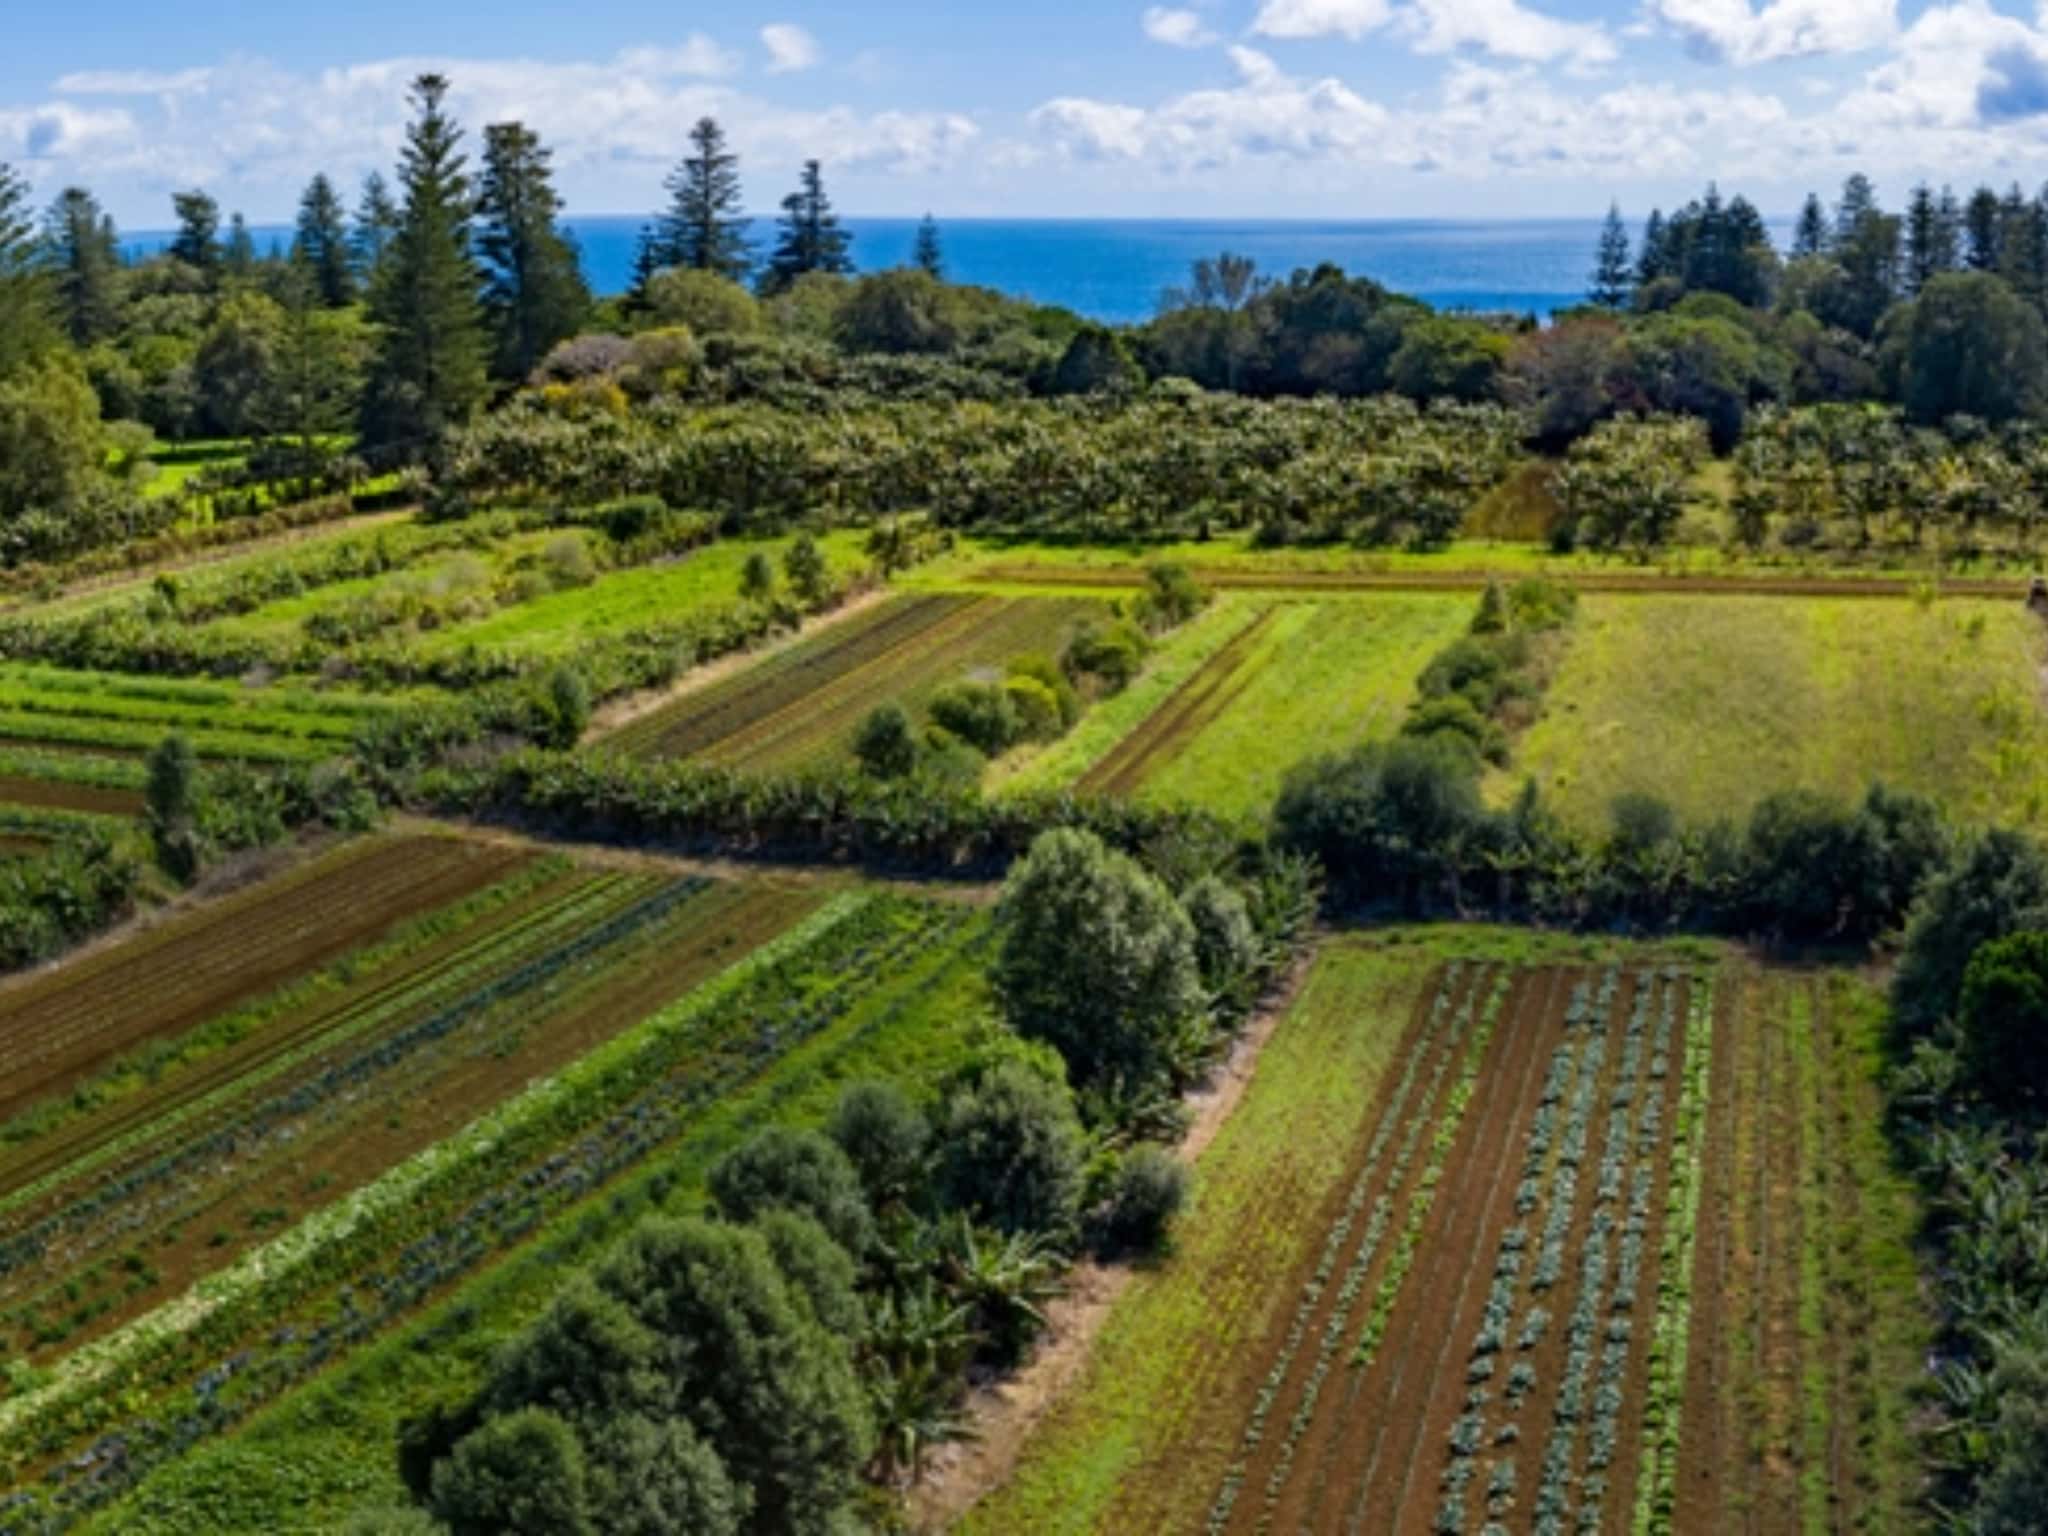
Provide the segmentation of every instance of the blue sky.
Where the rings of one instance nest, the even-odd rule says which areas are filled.
[[[1987,0],[1190,0],[1181,5],[1099,0],[881,0],[865,4],[681,7],[630,0],[472,5],[356,0],[345,6],[100,0],[83,26],[46,4],[11,18],[0,62],[0,153],[47,195],[69,182],[92,186],[127,227],[162,225],[172,188],[201,184],[260,224],[284,216],[315,169],[350,183],[393,159],[406,116],[405,81],[426,66],[453,76],[456,112],[471,125],[520,116],[555,145],[560,180],[574,212],[637,213],[654,205],[691,121],[708,110],[728,124],[755,208],[771,208],[806,155],[820,156],[840,207],[862,214],[1320,218],[1595,214],[1616,198],[1633,214],[1692,194],[1711,176],[1779,213],[1863,167],[1896,202],[1913,179],[2040,183],[2048,174],[2048,15]]]

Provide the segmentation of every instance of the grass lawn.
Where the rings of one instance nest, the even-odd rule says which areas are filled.
[[[739,599],[741,572],[748,556],[758,549],[766,552],[779,570],[790,539],[758,541],[720,541],[674,561],[607,573],[587,587],[569,589],[505,609],[477,621],[440,630],[423,639],[423,648],[432,653],[458,651],[469,646],[529,653],[566,650],[585,638],[679,618],[695,608],[728,604]],[[845,576],[865,565],[863,532],[853,530],[831,533],[818,541],[834,574]]]
[[[1218,696],[1220,710],[1181,739],[1166,744],[1144,776],[1142,794],[1152,799],[1189,801],[1227,815],[1262,815],[1270,806],[1288,769],[1302,758],[1396,732],[1413,693],[1415,680],[1431,656],[1466,629],[1473,605],[1468,595],[1390,593],[1321,602],[1286,602],[1243,653],[1233,677]]]
[[[2048,720],[2042,702],[2043,623],[2017,602],[1648,597],[1586,596],[1541,720],[1521,739],[1504,793],[1525,773],[1536,776],[1565,815],[1583,825],[1601,825],[1615,796],[1629,790],[1657,794],[1691,819],[1742,815],[1765,791],[1800,786],[1859,795],[1872,779],[1938,796],[1959,816],[2048,823]]]

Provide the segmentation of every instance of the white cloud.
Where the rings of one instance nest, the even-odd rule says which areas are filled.
[[[1725,62],[1746,66],[1776,59],[1866,51],[1882,47],[1897,34],[1897,0],[1766,0],[1760,9],[1753,9],[1747,0],[1648,0],[1651,11],[1682,35],[1695,51]]]
[[[1581,67],[1605,64],[1616,58],[1616,49],[1602,25],[1566,21],[1530,9],[1518,0],[1411,0],[1397,6],[1393,0],[1265,0],[1251,26],[1257,35],[1288,40],[1340,37],[1356,42],[1381,29],[1390,29],[1407,39],[1420,54],[1443,54],[1469,49],[1505,59],[1534,62],[1568,61]]]
[[[738,73],[742,66],[741,55],[701,33],[694,33],[677,47],[643,46],[626,49],[618,55],[617,63],[627,74],[663,77],[722,77]]]
[[[1285,39],[1317,38],[1338,35],[1356,41],[1388,23],[1393,16],[1389,0],[1265,0],[1252,22],[1252,31],[1262,36]]]
[[[57,80],[55,90],[70,95],[113,95],[117,96],[180,95],[204,89],[211,80],[211,72],[201,67],[172,73],[141,71],[87,71],[68,74]]]
[[[1181,48],[1200,48],[1216,41],[1216,35],[1194,10],[1154,5],[1145,11],[1142,18],[1142,26],[1146,36],[1156,42]]]
[[[800,72],[813,68],[820,62],[821,52],[815,38],[801,26],[785,23],[765,25],[758,36],[770,56],[769,73],[774,74]]]

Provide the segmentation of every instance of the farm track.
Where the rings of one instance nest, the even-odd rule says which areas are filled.
[[[973,598],[948,593],[908,597],[881,605],[847,625],[831,626],[809,641],[748,668],[713,688],[691,692],[643,716],[605,740],[604,745],[641,756],[690,757],[788,706],[787,694],[800,699],[892,654],[898,648],[976,604]]]
[[[0,1094],[0,1118],[62,1090],[145,1040],[171,1037],[235,1003],[328,963],[371,936],[495,882],[518,860],[512,852],[448,838],[381,839],[231,897],[70,967],[41,975],[0,995],[0,1044],[14,1065]]]
[[[139,815],[145,806],[141,791],[106,787],[21,775],[0,775],[0,803],[105,816],[129,817]]]
[[[1155,758],[1194,736],[1221,714],[1252,681],[1251,677],[1238,678],[1239,669],[1279,610],[1269,607],[1261,611],[1158,708],[1079,780],[1078,790],[1127,796],[1141,785]]]
[[[1561,571],[1527,573],[1593,593],[1872,598],[1910,598],[1927,584],[1912,579],[1875,577],[1675,576],[1644,573]],[[1433,572],[1316,572],[1201,565],[1193,573],[1204,586],[1221,590],[1339,593],[1480,591],[1503,574],[1482,569]],[[989,584],[1122,592],[1143,586],[1143,568],[995,564],[972,571],[970,580]],[[1942,596],[2021,599],[2027,594],[2024,580],[1944,579],[1937,584]]]

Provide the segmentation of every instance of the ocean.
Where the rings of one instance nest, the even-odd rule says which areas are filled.
[[[1276,278],[1326,261],[1442,308],[1527,313],[1542,317],[1583,300],[1600,225],[1598,217],[1536,220],[1388,220],[1348,221],[1202,220],[939,220],[947,276],[1116,323],[1143,321],[1156,313],[1162,291],[1185,280],[1192,261],[1228,250],[1254,258],[1261,273]],[[599,295],[616,293],[628,286],[641,218],[593,216],[566,220],[581,248],[587,275]],[[847,217],[854,261],[860,270],[886,269],[909,260],[918,220]],[[130,253],[149,254],[169,241],[166,232],[142,232],[126,238]],[[290,239],[289,228],[260,226],[252,231],[260,251]],[[772,220],[758,218],[751,232],[763,246],[772,237]]]

